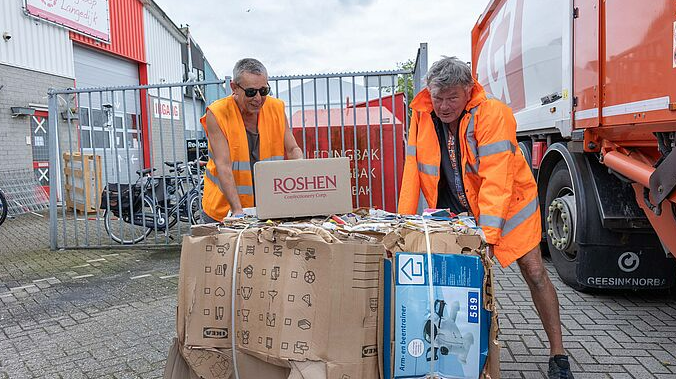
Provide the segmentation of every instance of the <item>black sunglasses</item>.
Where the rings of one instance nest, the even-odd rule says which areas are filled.
[[[238,87],[244,91],[245,95],[245,96],[250,98],[255,97],[256,93],[258,92],[261,96],[262,97],[267,96],[270,92],[270,87],[268,86],[262,87],[258,89],[254,88],[243,88],[242,86],[235,82],[235,83]]]

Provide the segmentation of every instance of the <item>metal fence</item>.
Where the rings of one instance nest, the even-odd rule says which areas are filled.
[[[224,81],[135,86],[108,88],[52,90],[49,94],[49,111],[51,115],[62,115],[60,123],[57,117],[50,117],[50,207],[50,236],[51,248],[76,248],[105,247],[138,244],[149,246],[167,245],[177,242],[195,221],[191,207],[199,208],[201,201],[200,179],[203,169],[197,164],[189,164],[187,137],[193,136],[205,108],[204,90],[209,86],[222,86]]]
[[[98,248],[128,246],[150,247],[177,244],[193,223],[199,222],[201,210],[202,180],[204,168],[191,162],[206,145],[205,140],[193,139],[201,130],[200,120],[210,100],[203,97],[211,86],[224,86],[229,91],[230,79],[219,81],[104,88],[53,90],[49,91],[49,113],[60,117],[50,117],[50,248]],[[353,203],[355,207],[373,207],[395,211],[401,182],[408,125],[408,105],[413,78],[422,76],[407,70],[288,76],[269,77],[272,94],[285,102],[289,126],[307,159],[346,156],[351,159]]]
[[[404,70],[389,71],[314,75],[280,76],[270,77],[270,85],[275,95],[285,102],[290,127],[306,158],[349,157],[351,162],[353,206],[358,207],[374,207],[395,212],[403,166],[405,133],[408,121],[406,111],[408,107],[407,88],[403,87],[412,72]]]

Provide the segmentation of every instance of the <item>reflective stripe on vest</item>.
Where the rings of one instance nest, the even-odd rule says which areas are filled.
[[[263,161],[279,161],[284,160],[284,156],[271,156],[271,157],[261,160]]]
[[[233,161],[232,164],[232,170],[235,171],[249,171],[250,169],[250,162],[248,161]]]
[[[483,227],[491,227],[499,229],[502,229],[502,236],[505,236],[520,225],[535,213],[538,211],[538,199],[537,197],[529,203],[517,213],[507,220],[497,216],[481,214],[479,218],[479,225]]]
[[[474,130],[475,132],[474,121],[475,116],[478,106],[470,109],[470,118],[466,134],[467,140],[469,147],[474,155],[476,162],[474,165],[470,164],[469,161],[466,164],[466,171],[470,171],[475,174],[479,174],[479,153],[478,144],[475,138]]]
[[[516,148],[511,141],[507,140],[504,140],[478,147],[479,157],[484,157],[495,154],[508,151],[515,153]]]
[[[207,169],[205,172],[208,179],[212,181],[218,188],[220,192],[225,196],[225,192],[222,187],[217,177],[216,177]],[[237,185],[239,186],[236,186],[238,194],[241,195],[253,195],[253,187],[251,186],[243,186]]]
[[[434,165],[425,164],[418,162],[417,165],[418,171],[429,175],[438,176],[439,174],[439,167],[438,167]]]
[[[249,171],[250,169],[250,162],[248,161],[232,161],[232,170],[235,171]],[[215,162],[213,154],[210,149],[209,151],[208,149],[208,158]]]
[[[417,146],[413,145],[407,145],[406,148],[406,155],[409,156],[416,156],[417,152]]]
[[[529,203],[506,222],[502,234],[503,236],[509,234],[512,230],[516,228],[521,224],[527,219],[537,212],[538,208],[538,199],[537,197]]]
[[[516,147],[508,140],[503,140],[482,146],[478,146],[478,143],[475,137],[475,116],[478,106],[470,109],[470,119],[468,124],[467,133],[466,132],[468,145],[475,157],[476,161],[473,165],[467,162],[465,169],[475,174],[479,174],[479,168],[480,158],[507,151],[515,153]]]
[[[491,227],[499,229],[503,229],[505,223],[505,219],[502,218],[497,216],[488,215],[482,214],[479,218],[479,225],[484,226]]]
[[[478,163],[473,165],[469,164],[469,162],[467,162],[465,167],[466,171],[467,172],[471,172],[478,175],[479,170],[479,166]]]
[[[250,171],[250,161],[232,161],[232,171]],[[238,185],[236,187],[239,195],[254,195],[253,186]],[[208,178],[218,187],[220,192],[225,195],[225,192],[219,181],[217,177],[212,174],[207,168],[205,171]],[[272,156],[261,161],[279,161],[284,160],[284,156]],[[211,160],[213,160],[213,154],[209,149],[208,155]]]
[[[222,194],[224,194],[224,191],[221,186],[219,180],[208,170],[210,169],[206,169],[205,172],[206,175],[208,179],[212,181],[219,189]]]

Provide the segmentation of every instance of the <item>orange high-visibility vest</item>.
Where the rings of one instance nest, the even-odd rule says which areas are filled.
[[[233,174],[242,208],[254,207],[253,176],[250,166],[250,158],[246,131],[240,110],[232,96],[228,96],[212,103],[207,109],[212,112],[228,142]],[[283,160],[285,155],[284,140],[286,121],[283,101],[272,97],[267,97],[258,115],[259,151],[259,161]],[[203,199],[202,204],[204,212],[210,217],[216,220],[222,220],[231,208],[221,188],[215,163],[213,159],[211,143],[208,144],[209,160],[205,170]],[[206,132],[206,113],[200,120]]]
[[[465,108],[466,112],[460,122],[458,136],[460,142],[462,177],[467,199],[472,212],[485,235],[487,243],[494,245],[494,254],[504,268],[537,246],[541,239],[541,222],[539,209],[537,185],[530,169],[516,141],[516,122],[510,108],[498,100],[488,99],[482,86],[476,81],[470,99]],[[437,202],[440,173],[441,151],[431,114],[433,110],[430,92],[426,89],[419,93],[411,103],[412,113],[401,191],[398,208],[400,214],[416,214],[421,189],[430,207],[434,208]]]

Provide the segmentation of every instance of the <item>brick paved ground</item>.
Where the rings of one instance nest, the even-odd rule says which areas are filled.
[[[177,249],[161,249],[48,251],[47,220],[33,215],[25,215],[0,225],[0,378],[161,378],[167,351],[175,331],[175,306],[179,253]],[[546,262],[559,293],[565,342],[573,359],[572,363],[577,378],[676,378],[676,296],[667,294],[618,293],[599,295],[580,294],[568,288],[555,278],[551,262]],[[516,268],[511,267],[497,272],[498,299],[501,311],[502,375],[506,378],[543,378],[546,371],[547,354],[546,339],[526,287]]]
[[[33,215],[23,215],[0,226],[0,378],[156,378],[162,376],[166,355],[175,331],[175,310],[179,252],[177,248],[163,249],[48,251],[48,221]]]

